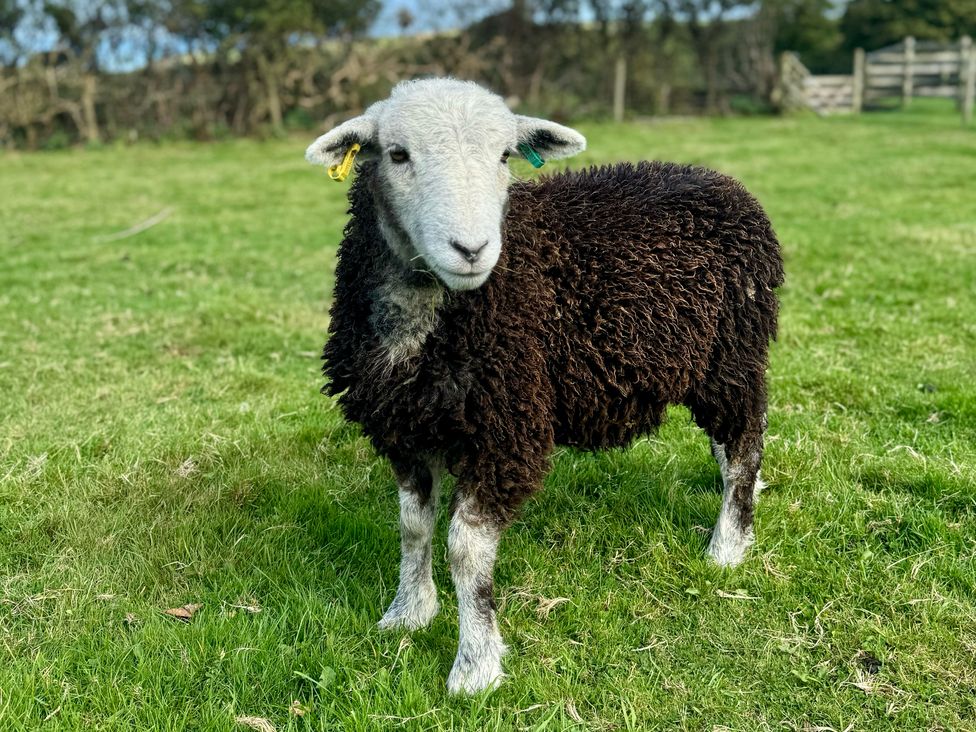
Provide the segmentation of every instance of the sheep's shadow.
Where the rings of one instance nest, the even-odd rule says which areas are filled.
[[[688,514],[700,505],[715,505],[723,490],[721,475],[717,464],[710,453],[683,455],[679,467],[671,467],[671,454],[667,449],[650,454],[635,447],[627,447],[591,452],[563,449],[556,459],[542,495],[529,501],[525,510],[534,511],[536,502],[547,503],[556,500],[563,512],[578,513],[599,511],[624,521],[633,522],[635,518],[648,526],[655,516],[668,515],[670,523],[677,528],[687,528],[697,525],[698,516]]]
[[[543,552],[564,523],[585,523],[591,515],[599,514],[610,528],[606,541],[625,543],[637,523],[645,536],[670,535],[670,541],[699,543],[703,527],[710,528],[716,519],[722,487],[718,466],[707,449],[707,441],[690,452],[688,439],[680,437],[650,450],[631,447],[591,452],[560,448],[554,456],[552,468],[542,491],[527,501],[521,516],[508,531],[520,535],[518,541]],[[316,439],[307,434],[279,435],[281,446],[265,445],[270,454],[285,451],[285,443],[308,442],[311,472],[307,487],[285,491],[270,484],[264,487],[272,504],[266,507],[297,528],[303,539],[280,548],[278,552],[314,551],[316,560],[328,566],[322,576],[326,587],[343,588],[348,596],[336,600],[355,613],[377,621],[386,602],[391,600],[398,582],[399,552],[398,503],[395,479],[386,461],[375,454],[356,428],[346,426],[331,433],[327,449],[316,450]],[[443,489],[434,549],[437,585],[449,588],[450,576],[443,559],[453,478],[448,478]],[[673,452],[681,453],[679,465],[669,467]],[[708,440],[700,433],[692,439]]]
[[[375,455],[356,429],[334,434],[330,449],[317,451],[311,465],[315,473],[305,488],[283,490],[280,477],[256,490],[267,489],[269,501],[264,510],[295,526],[300,537],[279,546],[274,556],[254,557],[254,562],[277,562],[290,552],[315,552],[316,562],[328,566],[308,577],[322,586],[309,588],[317,594],[334,593],[332,601],[342,606],[362,627],[373,627],[397,589],[399,561],[398,503],[395,479],[385,460]],[[683,456],[680,467],[668,471],[669,450],[642,451],[624,448],[593,453],[562,450],[555,456],[552,477],[541,492],[528,501],[522,516],[508,531],[519,535],[515,543],[536,556],[545,556],[563,522],[586,522],[593,512],[601,514],[614,528],[600,544],[611,555],[610,545],[626,546],[635,522],[640,522],[645,537],[669,534],[672,541],[701,543],[699,528],[713,524],[722,487],[717,464],[706,450]],[[446,674],[456,654],[457,611],[445,555],[450,496],[456,481],[448,477],[443,490],[434,547],[435,582],[442,592],[442,609],[429,631],[411,633],[411,642]],[[383,635],[396,644],[403,633],[394,631]],[[500,587],[508,584],[504,567],[499,579]],[[266,447],[272,453],[279,449],[272,444]],[[352,452],[360,457],[350,463]],[[671,479],[680,475],[679,486]],[[672,511],[663,508],[677,504]]]

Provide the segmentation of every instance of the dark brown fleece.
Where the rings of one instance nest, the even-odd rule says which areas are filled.
[[[780,249],[769,221],[759,204],[736,181],[712,171],[680,165],[644,162],[596,168],[513,185],[500,260],[485,286],[469,292],[446,292],[438,321],[418,356],[386,371],[376,365],[381,343],[373,325],[374,293],[387,275],[392,258],[376,224],[371,182],[376,166],[364,164],[350,192],[351,215],[340,250],[329,340],[324,352],[327,393],[336,394],[347,418],[360,424],[379,452],[391,458],[399,473],[408,471],[416,455],[445,454],[449,469],[459,477],[459,489],[473,494],[487,515],[503,524],[511,521],[523,499],[539,488],[555,443],[591,449],[620,446],[656,428],[668,403],[686,404],[704,430],[735,453],[761,439],[766,401],[765,380],[769,340],[775,336],[778,304],[774,289],[784,281]],[[416,275],[416,286],[431,287],[424,275]]]

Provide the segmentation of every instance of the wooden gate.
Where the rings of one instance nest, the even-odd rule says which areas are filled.
[[[783,109],[809,108],[822,115],[840,112],[856,113],[865,108],[876,108],[895,102],[907,106],[915,96],[953,98],[959,101],[965,123],[971,122],[976,94],[976,51],[970,38],[966,37],[955,43],[919,42],[910,37],[899,43],[865,54],[861,49],[855,50],[852,75],[812,75],[794,53],[784,53],[780,62],[780,81],[775,102]]]

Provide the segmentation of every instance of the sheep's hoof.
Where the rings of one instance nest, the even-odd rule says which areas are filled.
[[[382,630],[392,630],[396,629],[415,630],[428,626],[439,611],[440,607],[435,588],[431,586],[422,590],[414,591],[408,594],[399,592],[379,622],[378,627]]]
[[[505,675],[502,669],[500,659],[502,650],[498,650],[473,658],[459,654],[449,675],[447,682],[448,693],[457,694],[474,695],[487,690],[494,690],[500,685]]]
[[[716,527],[711,539],[708,549],[708,553],[717,566],[730,568],[739,565],[745,558],[754,540],[752,532],[730,531],[723,531]]]

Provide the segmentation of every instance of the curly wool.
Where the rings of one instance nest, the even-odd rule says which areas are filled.
[[[360,424],[379,452],[406,467],[415,455],[438,454],[499,523],[511,522],[523,500],[540,487],[554,444],[591,449],[621,446],[659,426],[668,404],[687,404],[699,425],[719,443],[739,440],[765,410],[765,375],[769,342],[776,334],[778,303],[774,290],[784,281],[781,252],[769,220],[756,200],[736,180],[707,169],[664,163],[621,164],[556,175],[511,186],[501,257],[488,281],[475,291],[448,291],[422,271],[397,274],[435,309],[427,335],[419,337],[415,354],[391,360],[386,344],[399,319],[378,294],[388,284],[395,264],[376,223],[375,164],[364,163],[350,192],[351,214],[339,252],[324,371],[346,417]]]

